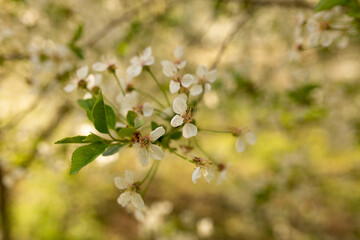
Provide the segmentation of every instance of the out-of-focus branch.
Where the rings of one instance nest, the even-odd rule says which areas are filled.
[[[1,239],[4,240],[9,240],[11,239],[10,230],[9,213],[8,211],[9,207],[8,190],[3,180],[4,178],[4,174],[3,167],[0,162],[0,211],[1,231]]]
[[[13,54],[5,55],[0,55],[0,63],[4,61],[11,61],[20,60],[29,59],[29,56],[25,54],[17,53],[11,53]]]
[[[238,32],[247,22],[251,17],[252,16],[248,15],[240,19],[239,20],[235,25],[234,27],[224,39],[219,50],[213,63],[211,66],[211,69],[216,68],[227,48],[232,40]]]
[[[34,144],[31,151],[28,155],[23,161],[22,163],[22,167],[27,168],[31,165],[36,156],[37,151],[37,147],[40,142],[48,138],[56,129],[69,113],[72,107],[69,103],[66,103],[60,107],[59,108],[57,113],[54,117],[53,119],[47,127],[47,128],[42,131],[42,132],[34,142]]]
[[[87,47],[93,47],[96,43],[107,35],[119,25],[124,22],[130,19],[131,17],[142,9],[147,7],[152,1],[153,0],[148,0],[126,11],[120,16],[112,20],[103,27],[98,31],[93,34],[89,39],[89,40],[85,42],[84,46]]]
[[[248,6],[257,7],[271,7],[275,6],[287,8],[295,8],[310,9],[314,9],[314,6],[308,2],[303,0],[235,0],[242,3]]]

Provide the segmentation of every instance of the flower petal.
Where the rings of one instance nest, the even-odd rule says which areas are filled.
[[[206,76],[207,81],[211,82],[211,83],[215,81],[217,77],[217,70],[215,70],[217,69],[213,70],[207,73]]]
[[[175,115],[172,119],[170,124],[171,124],[172,127],[177,127],[183,124],[183,118],[179,115]]]
[[[131,195],[131,201],[135,207],[135,208],[140,209],[140,210],[144,208],[145,206],[144,202],[140,194],[135,192],[132,192]]]
[[[190,95],[195,96],[200,95],[203,91],[203,87],[199,84],[192,86],[190,90]]]
[[[154,144],[151,144],[149,147],[149,152],[151,157],[156,160],[162,160],[165,156],[165,155],[162,149],[158,146]]]
[[[197,128],[194,124],[188,123],[186,123],[183,128],[182,130],[183,134],[183,135],[185,138],[189,138],[197,135]]]
[[[257,139],[256,135],[252,132],[247,132],[245,135],[245,139],[250,145],[254,145],[255,144]]]
[[[64,89],[65,92],[69,93],[75,90],[77,86],[76,84],[69,84],[65,86]]]
[[[140,144],[134,144],[134,146],[137,150],[137,153],[140,164],[143,166],[147,165],[147,164],[149,160],[148,151],[145,147],[141,147]]]
[[[207,67],[205,65],[201,65],[197,68],[196,73],[196,75],[201,78],[205,77],[205,76],[207,72]]]
[[[142,67],[139,65],[133,65],[129,66],[126,70],[126,74],[128,78],[129,77],[130,78],[139,76],[142,70]]]
[[[79,68],[76,72],[77,77],[81,79],[83,79],[87,76],[88,72],[88,66],[84,66],[84,67]]]
[[[122,190],[127,188],[128,186],[128,185],[125,179],[121,177],[115,177],[114,180],[115,185],[118,189]]]
[[[206,179],[208,183],[213,179],[214,175],[214,170],[212,168],[208,167],[203,167],[202,170],[203,175],[205,179]]]
[[[96,64],[95,62],[92,66],[92,69],[95,71],[101,72],[106,70],[108,67],[108,65],[104,63],[98,62]]]
[[[181,80],[181,85],[187,88],[193,83],[194,79],[192,75],[190,74],[185,74]]]
[[[172,80],[170,82],[169,89],[172,94],[178,92],[180,88],[180,83],[178,82],[176,82]]]
[[[151,103],[147,102],[146,101],[143,105],[142,112],[143,110],[143,115],[146,117],[150,117],[153,113],[153,108]]]
[[[198,180],[201,176],[201,174],[200,167],[197,167],[194,171],[192,175],[192,181],[195,185],[197,182],[197,178]]]
[[[178,46],[174,51],[174,57],[177,59],[181,59],[183,57],[184,53],[184,48],[182,46]]]
[[[162,127],[158,127],[151,132],[150,135],[150,141],[154,142],[155,141],[159,138],[165,134],[165,130],[164,127],[160,126]]]
[[[167,60],[163,60],[165,61],[161,61],[162,67],[163,67],[162,71],[164,75],[168,77],[172,77],[176,74],[177,70],[176,66],[171,62]]]
[[[134,180],[133,174],[132,171],[126,170],[125,173],[125,178],[126,182],[130,185],[133,184]]]
[[[243,139],[239,137],[238,137],[235,143],[235,145],[236,151],[240,153],[244,151],[245,149],[245,143]]]
[[[182,95],[175,98],[173,104],[173,108],[174,112],[181,115],[185,113],[186,113],[187,106],[186,99],[185,97],[184,99],[184,95],[187,96],[185,95],[186,94]]]
[[[129,202],[131,198],[131,192],[127,191],[126,191],[121,194],[120,195],[117,200],[118,204],[119,204],[123,207],[125,207]]]

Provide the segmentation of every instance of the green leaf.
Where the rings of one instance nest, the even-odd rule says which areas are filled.
[[[87,143],[83,141],[83,140],[87,138],[86,136],[73,136],[75,137],[70,137],[64,138],[54,143],[56,144],[60,144],[75,143]]]
[[[84,59],[83,49],[82,48],[77,46],[73,44],[70,44],[68,45],[72,52],[80,59]]]
[[[122,128],[117,131],[120,138],[121,137],[127,137],[131,138],[133,135],[133,134],[136,130],[136,129],[131,127],[129,128]]]
[[[327,10],[336,6],[340,6],[339,5],[343,6],[347,6],[352,7],[358,5],[357,2],[357,0],[322,0],[320,1],[319,1],[315,8],[315,12],[317,12]]]
[[[112,145],[106,149],[106,151],[101,155],[105,156],[109,156],[114,154],[118,152],[123,145],[124,144],[114,144]]]
[[[92,114],[92,110],[94,105],[96,101],[95,97],[90,99],[80,99],[77,101],[80,106],[81,107],[86,111],[88,119],[91,121],[93,121]]]
[[[170,139],[177,140],[181,138],[182,136],[182,132],[178,131],[174,132],[170,134]]]
[[[87,136],[84,140],[84,141],[93,143],[94,142],[105,142],[109,141],[95,134],[91,133],[91,134]]]
[[[151,124],[151,129],[152,131],[156,129],[156,128],[160,126],[155,122],[152,121]]]
[[[73,44],[77,42],[83,35],[84,26],[83,24],[79,24],[78,27],[75,32],[71,41],[70,40],[70,44]]]
[[[288,93],[289,98],[293,100],[295,102],[299,104],[307,105],[311,105],[313,101],[312,102],[311,94],[315,89],[321,87],[318,85],[309,83],[292,90]]]
[[[105,105],[106,119],[107,124],[108,128],[113,129],[115,128],[116,122],[116,116],[114,111],[111,106],[107,105]]]
[[[102,143],[93,143],[88,145],[80,147],[75,150],[72,155],[72,160],[71,164],[70,175],[73,175],[79,172],[81,168],[82,168],[91,162],[95,159],[102,153],[103,153],[107,146],[106,144]]]
[[[95,127],[99,132],[104,133],[109,133],[108,127],[107,125],[106,112],[102,94],[101,90],[92,110],[92,112],[93,122]]]
[[[137,116],[137,114],[133,111],[129,111],[127,114],[126,118],[128,123],[130,124],[128,125],[134,126],[135,119]]]
[[[138,128],[144,125],[145,121],[144,123],[144,118],[141,116],[137,116],[135,119],[134,124],[135,128]]]

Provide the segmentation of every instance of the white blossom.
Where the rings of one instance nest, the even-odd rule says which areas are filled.
[[[133,173],[130,171],[126,170],[125,173],[125,178],[119,177],[115,177],[114,180],[115,184],[117,188],[123,191],[118,198],[117,201],[122,207],[126,207],[129,203],[133,204],[134,207],[138,209],[144,209],[145,205],[143,200],[140,194],[136,192],[136,187],[134,184]]]
[[[252,132],[248,132],[243,135],[245,136],[238,136],[235,143],[235,147],[237,151],[238,152],[240,153],[244,151],[245,149],[245,142],[246,142],[251,145],[253,145],[255,144],[257,139],[256,135]]]
[[[175,93],[179,91],[181,87],[182,86],[186,88],[187,88],[193,83],[194,79],[194,77],[190,74],[185,74],[183,75],[179,73],[178,69],[175,64],[167,60],[162,60],[161,63],[163,67],[163,74],[168,77],[171,77],[170,86],[169,84],[169,89],[171,93]]]
[[[130,60],[131,64],[126,70],[126,73],[128,77],[132,78],[140,75],[143,67],[152,65],[154,62],[154,57],[152,56],[152,52],[151,47],[147,47],[141,55],[137,56],[135,56]]]
[[[162,126],[157,128],[148,135],[144,136],[139,136],[138,140],[134,145],[137,151],[138,157],[140,164],[144,166],[147,165],[148,161],[149,161],[149,157],[151,157],[156,160],[162,160],[165,156],[165,155],[162,149],[158,146],[152,143],[165,134],[165,130]]]
[[[201,178],[201,174],[202,174],[208,183],[213,179],[214,175],[214,169],[212,167],[208,166],[203,166],[199,165],[201,166],[196,167],[192,175],[192,180],[194,184],[196,184],[198,179]]]
[[[205,65],[201,65],[197,68],[196,75],[196,80],[195,78],[196,83],[195,85],[191,87],[190,92],[191,95],[194,96],[200,95],[203,91],[210,91],[211,89],[211,83],[212,83],[216,80],[217,76],[217,72],[216,68],[215,70],[208,71],[206,66]]]
[[[87,82],[90,79],[87,79],[88,74],[88,70],[89,70],[88,66],[86,66],[79,68],[76,72],[76,78],[72,80],[69,84],[65,86],[64,91],[68,93],[72,92],[73,91],[77,88],[78,84],[81,80],[83,80]]]
[[[173,110],[177,115],[174,116],[171,121],[171,126],[176,127],[180,126],[184,124],[182,131],[183,135],[185,138],[189,138],[197,135],[197,127],[193,124],[191,123],[194,117],[192,111],[188,111],[187,108],[187,96],[184,94],[180,94],[179,96],[174,99],[173,106]]]
[[[116,59],[115,58],[111,58],[101,62],[97,62],[92,65],[92,68],[93,70],[98,72],[102,72],[106,70],[115,70],[116,63]]]

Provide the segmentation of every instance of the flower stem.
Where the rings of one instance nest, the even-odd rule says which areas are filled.
[[[171,106],[170,102],[165,90],[163,88],[160,83],[155,76],[148,66],[144,67],[144,68],[151,76],[156,83],[159,88],[162,92],[166,100],[168,105]]]
[[[154,164],[154,171],[153,169],[152,174],[149,181],[141,194],[141,195],[143,198],[146,194],[150,186],[156,175],[160,162],[159,160],[154,160],[153,166]]]
[[[170,151],[179,157],[191,163],[196,163],[194,161],[189,159],[182,155],[178,153],[173,150],[170,150]]]
[[[137,88],[134,88],[135,92],[136,91],[145,97],[149,98],[156,102],[158,105],[164,109],[165,107],[163,104],[154,97],[151,95]]]
[[[123,95],[124,96],[125,96],[125,92],[121,84],[120,80],[116,74],[115,71],[112,71],[112,74],[116,80],[118,85],[119,85],[120,88]]]
[[[230,134],[228,133],[232,134],[232,131],[228,131],[218,130],[206,129],[198,128],[198,131],[210,132],[215,133],[223,133]]]
[[[140,187],[146,180],[150,175],[150,174],[152,171],[155,165],[156,161],[154,161],[150,168],[143,179],[141,181],[139,184]]]

